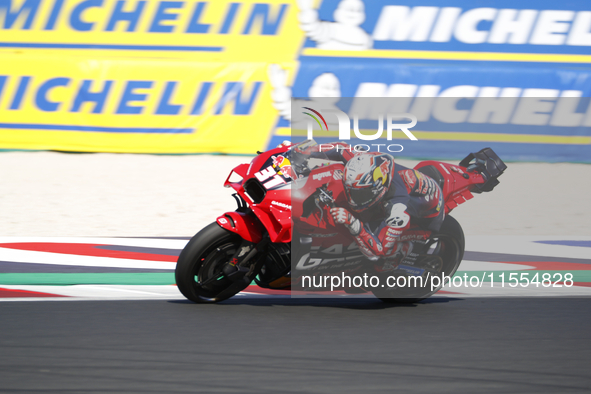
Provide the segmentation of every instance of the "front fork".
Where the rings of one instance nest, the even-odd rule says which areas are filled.
[[[243,239],[239,247],[230,260],[226,263],[222,269],[224,276],[234,282],[247,281],[249,284],[259,272],[264,262],[265,253],[269,242],[269,237],[265,236],[262,241],[256,244],[250,241]],[[250,262],[258,253],[259,255],[254,262]]]

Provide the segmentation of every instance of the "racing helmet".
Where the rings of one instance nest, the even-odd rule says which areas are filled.
[[[394,169],[394,159],[389,154],[362,153],[351,158],[346,165],[343,180],[345,193],[348,201],[352,209],[356,212],[361,212],[378,203],[385,195],[392,185],[392,179],[391,175]]]

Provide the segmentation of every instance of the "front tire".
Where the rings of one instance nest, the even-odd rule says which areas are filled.
[[[225,291],[236,284],[222,275],[222,267],[229,261],[241,244],[243,238],[222,228],[214,222],[200,231],[190,240],[182,251],[178,259],[175,274],[176,283],[181,293],[188,299],[197,303],[213,303],[225,300],[231,297],[248,286],[247,284],[240,288],[240,286],[230,293]],[[201,284],[210,279],[206,285]],[[219,279],[210,280],[215,277]]]

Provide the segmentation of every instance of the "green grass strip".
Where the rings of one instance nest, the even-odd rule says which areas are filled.
[[[0,273],[0,285],[66,285],[89,284],[122,285],[171,285],[175,284],[174,273],[170,272],[154,273]],[[455,276],[462,276],[467,275],[468,280],[472,277],[484,278],[484,282],[490,282],[490,274],[493,273],[493,282],[502,282],[501,274],[505,274],[505,285],[509,284],[509,277],[511,273],[516,273],[515,277],[519,280],[521,273],[528,273],[527,278],[531,281],[536,273],[538,274],[538,281],[542,282],[544,273],[550,274],[553,283],[560,279],[560,283],[565,281],[565,274],[569,273],[573,275],[573,281],[578,282],[591,282],[591,271],[576,270],[572,271],[537,271],[525,270],[523,271],[458,271]],[[555,277],[553,274],[561,274],[563,278]]]
[[[171,285],[175,284],[174,273],[170,272],[154,273],[0,273],[0,285],[66,285],[89,284],[122,285]]]
[[[519,280],[522,273],[527,275],[522,275],[530,281],[533,280],[535,275],[538,274],[537,279],[540,283],[543,281],[543,276],[546,272],[551,275],[550,279],[553,283],[557,281],[561,282],[565,282],[565,275],[568,273],[573,275],[573,282],[591,282],[591,270],[575,270],[571,271],[561,270],[557,271],[517,270],[508,270],[506,271],[457,271],[454,277],[467,275],[468,280],[472,277],[477,277],[481,280],[484,275],[484,282],[490,282],[491,280],[490,274],[493,273],[493,282],[502,282],[503,279],[501,275],[504,274],[504,282],[506,286],[509,282],[510,274],[517,274],[512,276]],[[525,278],[522,282],[526,282]],[[511,281],[511,283],[515,283],[515,281]],[[558,275],[554,276],[556,274],[560,274],[561,276]]]

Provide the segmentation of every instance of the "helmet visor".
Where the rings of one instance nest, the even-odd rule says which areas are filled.
[[[380,193],[376,194],[377,190],[371,187],[358,188],[347,186],[345,188],[349,203],[354,210],[360,211],[368,207],[373,203]]]

